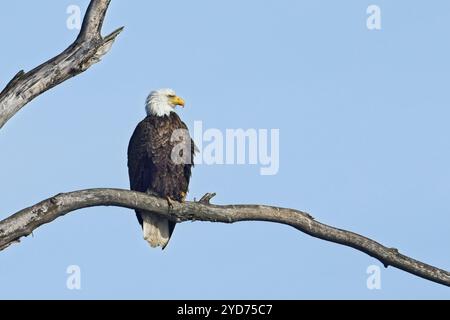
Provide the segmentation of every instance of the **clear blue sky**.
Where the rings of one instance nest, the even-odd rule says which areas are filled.
[[[314,1],[132,1],[113,0],[104,27],[104,34],[124,24],[126,28],[102,63],[39,97],[13,118],[0,132],[1,166],[0,170],[1,218],[59,192],[96,187],[128,187],[126,148],[133,129],[144,116],[144,100],[151,89],[171,86],[188,102],[180,114],[191,129],[195,120],[201,120],[206,128],[280,128],[280,170],[276,176],[261,176],[256,165],[195,167],[189,199],[211,191],[217,192],[216,204],[261,203],[307,210],[320,221],[369,236],[410,256],[450,270],[450,152],[449,41],[450,2],[446,1]],[[380,263],[352,249],[315,239],[286,226],[256,222],[228,225],[205,223],[186,223],[178,226],[166,251],[152,250],[143,239],[133,211],[113,207],[89,209],[73,213],[35,231],[33,236],[0,253],[0,298],[337,298],[450,298],[449,289],[391,268],[381,270],[381,290],[366,289],[366,268]],[[0,65],[0,86],[4,86],[19,69],[28,70],[60,52],[76,37],[77,31],[66,29],[66,7],[73,3],[85,10],[88,1],[19,1],[2,2],[0,26],[3,31]],[[382,30],[370,32],[366,27],[366,8],[370,3],[381,6]],[[66,267],[77,264],[81,269],[81,290],[66,289]]]

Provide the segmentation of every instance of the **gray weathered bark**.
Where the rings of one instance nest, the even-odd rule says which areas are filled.
[[[64,81],[73,77],[83,72],[95,63],[100,61],[101,57],[108,52],[117,36],[124,29],[120,28],[105,37],[101,37],[101,29],[110,0],[92,0],[85,15],[81,30],[75,42],[60,54],[32,70],[26,73],[23,70],[19,72],[15,76],[0,94],[0,129],[4,126],[6,122],[20,110],[20,109],[39,95]]]
[[[202,198],[201,202],[173,203],[169,209],[167,200],[141,193],[126,190],[114,189],[91,189],[57,195],[28,208],[22,210],[0,222],[0,251],[24,236],[28,235],[38,227],[68,213],[79,209],[96,206],[118,206],[133,209],[137,209],[155,212],[165,216],[176,222],[193,221],[204,221],[230,223],[241,221],[265,221],[286,224],[314,237],[351,247],[363,252],[379,260],[386,266],[392,266],[418,276],[450,287],[450,272],[432,266],[413,259],[400,253],[397,249],[386,247],[375,241],[355,233],[332,227],[317,221],[307,213],[298,210],[258,205],[235,205],[221,206],[209,204],[210,195]]]

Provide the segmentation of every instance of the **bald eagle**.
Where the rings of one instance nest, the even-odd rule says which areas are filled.
[[[195,150],[195,146],[189,134],[186,124],[182,121],[175,111],[176,106],[184,107],[185,102],[172,89],[160,89],[150,93],[146,102],[146,118],[138,124],[130,140],[128,148],[128,167],[131,190],[147,193],[166,198],[169,202],[173,200],[183,202],[186,196],[188,189]],[[144,239],[153,247],[166,247],[175,227],[175,223],[151,211],[144,211],[136,210],[137,218],[142,228]]]

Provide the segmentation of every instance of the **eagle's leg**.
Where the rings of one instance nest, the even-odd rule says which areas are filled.
[[[171,212],[169,211],[173,209],[173,200],[168,196],[166,196],[166,198],[168,206],[168,211]]]
[[[186,192],[182,192],[180,193],[181,199],[181,201],[179,202],[184,203],[185,202],[187,194]]]

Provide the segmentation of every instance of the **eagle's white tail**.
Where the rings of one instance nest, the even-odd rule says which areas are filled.
[[[150,245],[150,246],[154,248],[160,246],[163,248],[168,244],[170,238],[169,225],[169,220],[165,218],[149,213],[141,213],[143,221],[143,234],[144,238]]]

